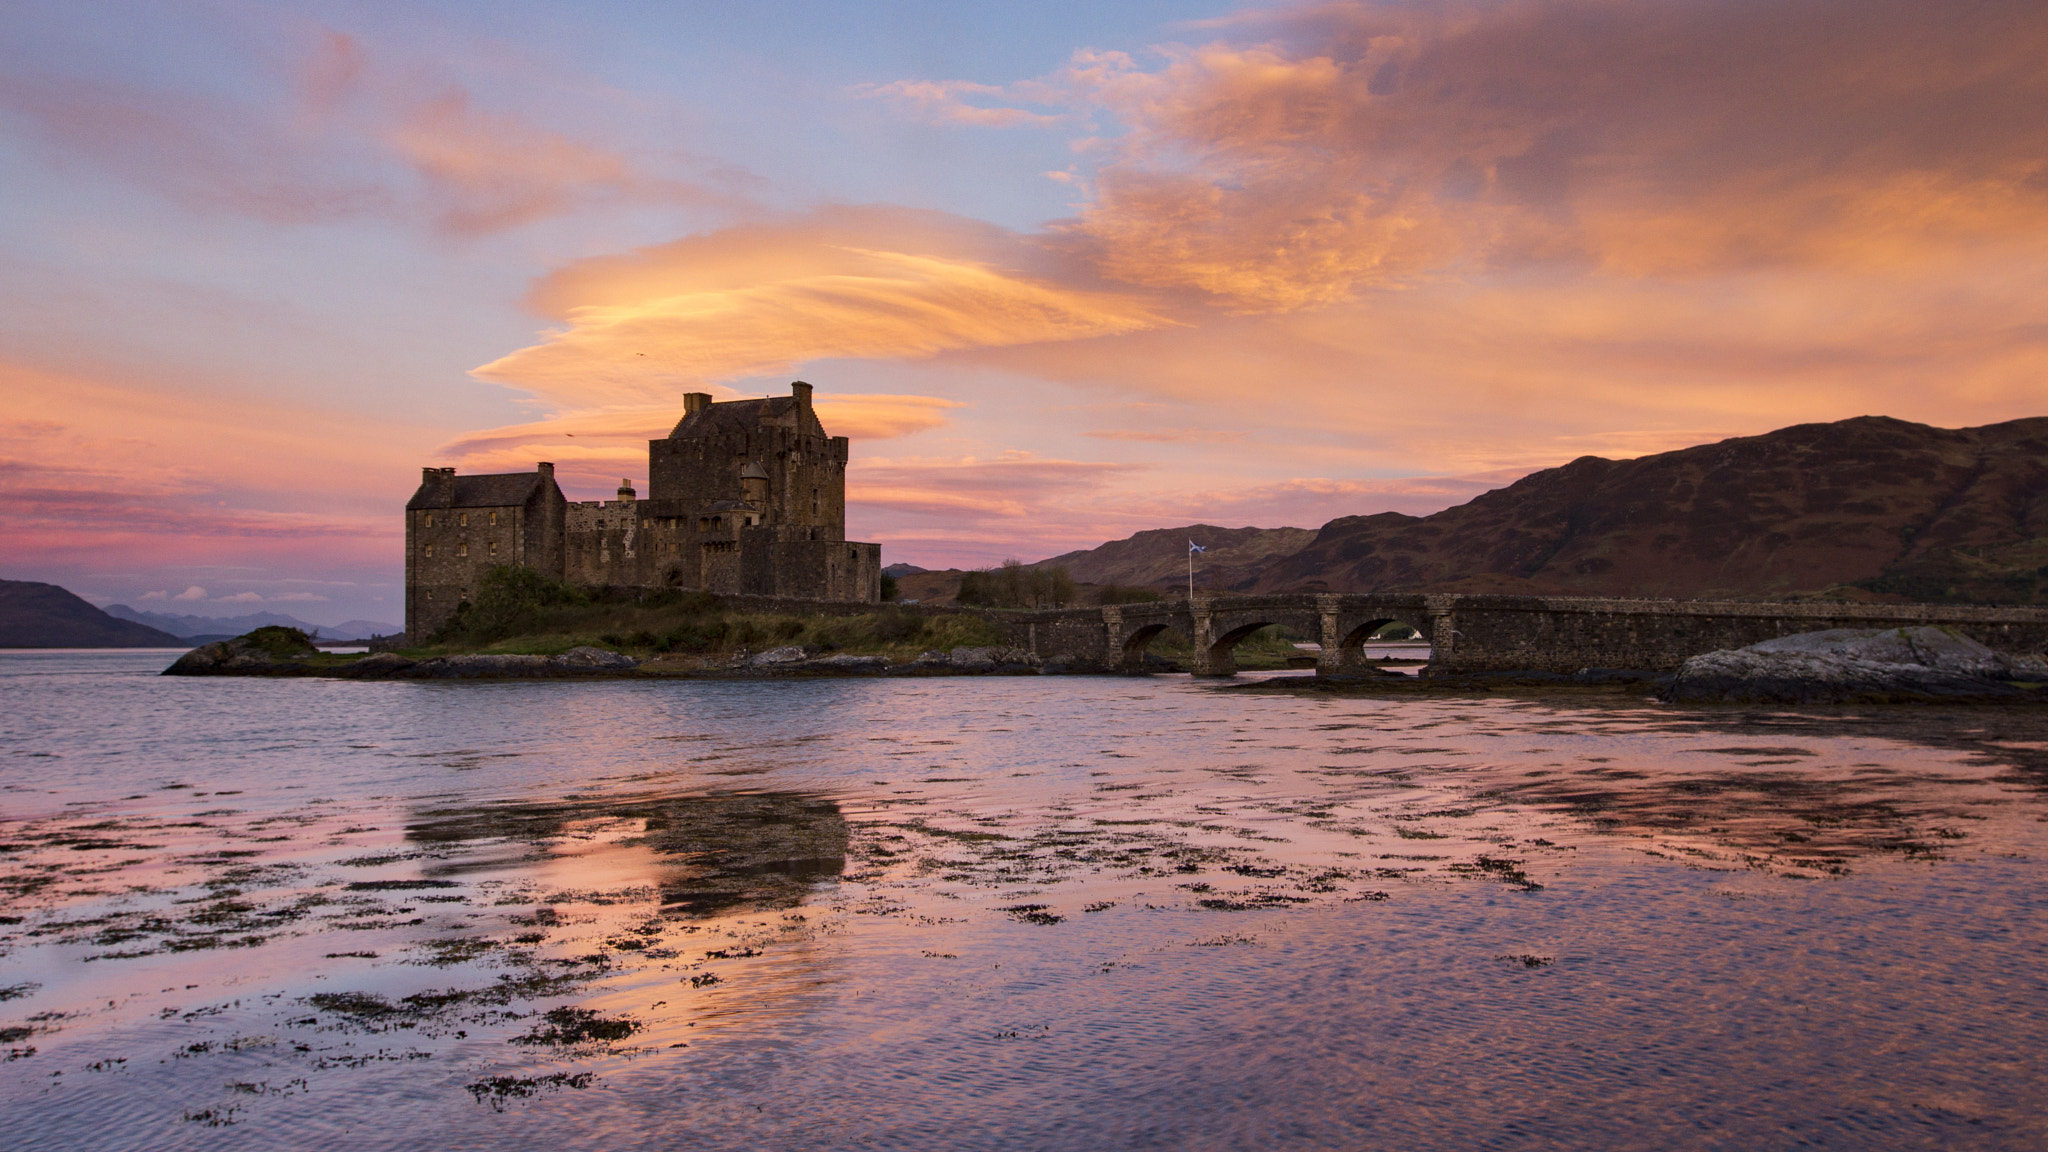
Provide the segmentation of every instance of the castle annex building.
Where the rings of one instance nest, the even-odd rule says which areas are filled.
[[[568,502],[555,482],[553,464],[541,462],[532,473],[458,476],[453,468],[424,468],[421,486],[406,505],[406,632],[417,641],[433,633],[473,594],[483,574],[496,565],[520,565],[568,582],[591,587],[670,588],[844,602],[877,602],[880,584],[880,546],[845,540],[845,477],[849,440],[827,436],[812,407],[810,384],[796,382],[789,397],[714,403],[708,394],[687,394],[684,416],[667,438],[649,441],[648,497],[640,500],[628,482],[614,501]]]

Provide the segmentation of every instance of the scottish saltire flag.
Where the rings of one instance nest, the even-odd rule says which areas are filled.
[[[1189,550],[1191,555],[1194,554],[1206,552],[1206,548],[1189,540]]]

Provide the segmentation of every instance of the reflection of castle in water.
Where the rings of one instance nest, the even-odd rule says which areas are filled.
[[[798,906],[818,882],[837,878],[843,872],[849,836],[847,822],[834,801],[803,793],[754,793],[733,795],[635,796],[553,802],[520,802],[423,811],[406,829],[407,840],[424,846],[463,847],[499,840],[548,855],[548,845],[582,831],[613,831],[623,836],[617,843],[643,846],[666,864],[658,880],[664,912],[701,917],[729,911],[770,911]],[[498,869],[507,862],[500,860],[447,864],[434,874]]]

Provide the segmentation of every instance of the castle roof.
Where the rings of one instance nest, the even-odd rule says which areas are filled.
[[[794,396],[786,396],[714,403],[685,416],[671,432],[669,439],[705,438],[750,431],[765,425],[789,427],[814,435],[823,435],[822,426]]]
[[[543,483],[552,483],[537,471],[529,473],[464,475],[450,476],[439,482],[423,483],[406,505],[407,510],[523,506],[540,491]]]

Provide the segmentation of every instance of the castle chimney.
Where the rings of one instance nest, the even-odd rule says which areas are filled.
[[[431,466],[423,467],[422,485],[436,485],[442,480],[442,469]]]
[[[802,381],[795,381],[791,386],[793,395],[799,405],[805,408],[811,407],[813,388],[810,384]]]
[[[636,493],[629,479],[622,479],[621,485],[617,491],[617,499],[623,503],[635,502]]]
[[[708,408],[712,402],[711,394],[701,393],[687,393],[684,397],[686,415],[693,415]]]
[[[554,464],[551,462],[537,462],[537,471],[540,477],[544,481],[553,481],[554,477]]]

